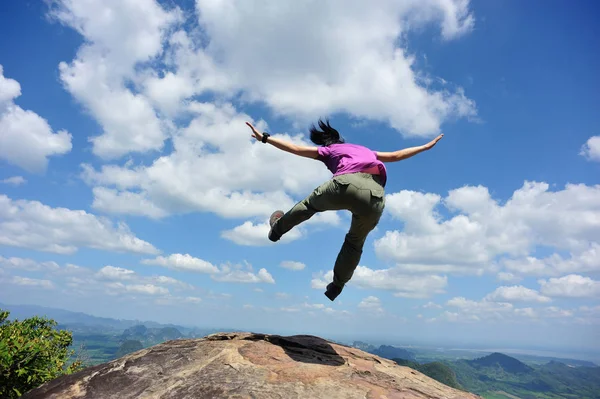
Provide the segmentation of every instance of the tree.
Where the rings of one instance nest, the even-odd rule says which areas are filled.
[[[69,374],[82,369],[82,362],[78,359],[70,359],[75,352],[69,348],[73,340],[71,331],[53,329],[58,324],[54,320],[36,316],[20,321],[8,321],[9,312],[0,309],[0,397],[9,399],[16,398],[28,391],[48,381],[65,374]]]

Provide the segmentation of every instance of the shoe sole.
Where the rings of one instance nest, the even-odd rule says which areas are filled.
[[[273,226],[284,214],[284,212],[280,210],[276,210],[278,211],[273,212],[269,220],[270,227],[274,227]]]

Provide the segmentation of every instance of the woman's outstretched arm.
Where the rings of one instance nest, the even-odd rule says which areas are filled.
[[[385,162],[394,162],[406,159],[411,157],[421,152],[431,149],[443,137],[443,133],[428,143],[424,145],[413,147],[403,149],[391,152],[376,152],[378,160]]]
[[[272,145],[284,151],[297,155],[309,158],[316,159],[318,155],[318,151],[317,147],[301,146],[291,143],[285,141],[277,138],[269,137],[267,143]],[[245,123],[251,128],[253,133],[252,135],[256,140],[261,141],[263,136],[262,133],[258,132],[251,123],[247,122]]]

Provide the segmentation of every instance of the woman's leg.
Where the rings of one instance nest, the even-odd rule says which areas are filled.
[[[333,279],[333,283],[340,288],[343,288],[346,283],[350,280],[354,272],[360,261],[362,255],[364,243],[369,233],[375,228],[379,221],[381,214],[376,209],[372,214],[360,216],[353,214],[350,228],[339,252],[333,270],[334,274]]]
[[[274,242],[279,240],[282,236],[296,226],[312,217],[315,213],[330,210],[348,209],[348,205],[344,201],[343,195],[340,189],[341,185],[332,179],[324,183],[315,189],[306,198],[299,202],[280,218],[272,227],[269,235],[269,239]]]
[[[385,206],[384,189],[372,178],[358,175],[356,176],[349,176],[345,179],[347,183],[346,197],[351,206],[349,208],[352,212],[352,222],[335,262],[333,281],[327,288],[326,295],[333,301],[341,292],[346,283],[352,278],[353,274],[361,259],[364,244],[368,235],[378,224]]]

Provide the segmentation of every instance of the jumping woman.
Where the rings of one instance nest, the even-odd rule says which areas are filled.
[[[385,187],[387,179],[387,173],[384,163],[400,161],[432,148],[443,137],[443,133],[425,145],[389,152],[378,152],[359,145],[346,143],[337,130],[332,127],[328,121],[318,120],[319,130],[313,124],[310,129],[310,139],[317,147],[299,146],[257,131],[252,124],[245,122],[251,128],[253,138],[264,143],[268,143],[284,151],[300,156],[322,161],[333,174],[332,178],[315,189],[306,198],[299,202],[286,213],[280,210],[275,211],[270,218],[270,231],[267,237],[275,243],[286,233],[296,226],[312,217],[315,213],[331,210],[349,210],[352,214],[351,225],[335,262],[333,280],[327,287],[325,294],[332,302],[341,292],[345,285],[351,278],[361,258],[364,243],[368,235],[378,224],[385,206]]]

